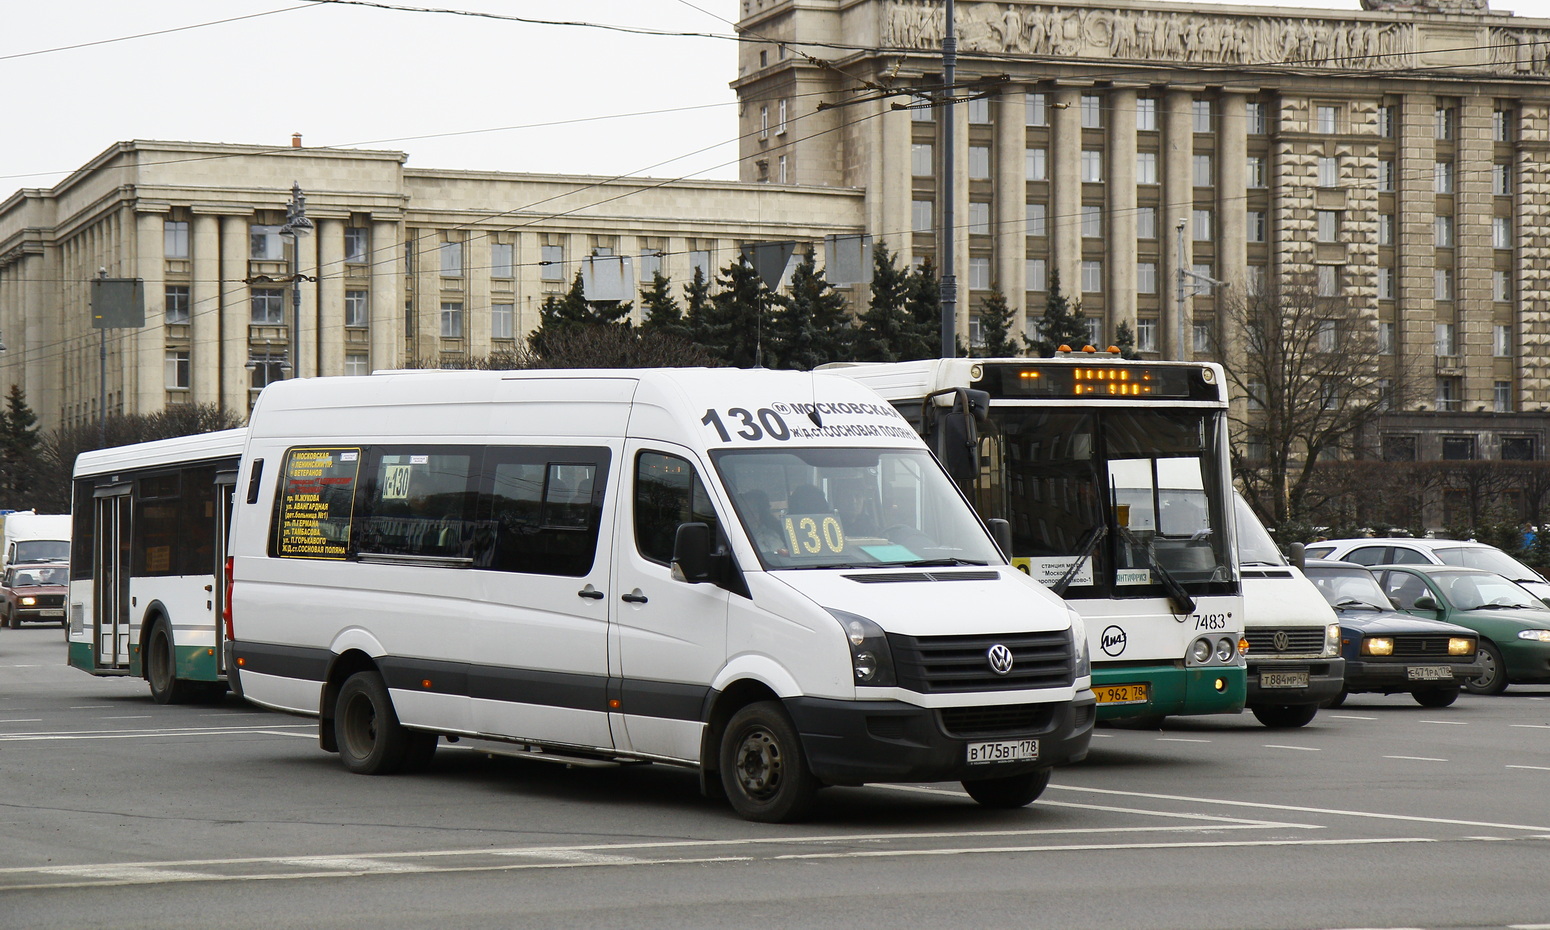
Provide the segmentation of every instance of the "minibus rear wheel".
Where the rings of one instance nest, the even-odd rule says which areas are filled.
[[[1052,769],[1043,768],[1025,774],[995,778],[961,781],[962,786],[972,799],[983,806],[1000,809],[1013,809],[1026,806],[1038,798],[1049,783]]]
[[[734,714],[727,725],[720,747],[720,773],[726,796],[738,814],[747,820],[771,823],[799,820],[810,810],[819,785],[808,767],[797,731],[778,702],[764,701],[745,706]]]
[[[411,733],[400,724],[384,681],[377,671],[361,671],[350,676],[340,689],[334,717],[335,735],[341,759],[350,772],[371,775],[391,774],[403,768],[411,750]]]

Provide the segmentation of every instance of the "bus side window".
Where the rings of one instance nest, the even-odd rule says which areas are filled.
[[[253,461],[251,466],[249,483],[246,496],[246,503],[251,504],[257,503],[260,489],[260,483],[263,471],[264,460],[260,458]]]
[[[719,541],[721,537],[719,522],[708,495],[693,465],[683,458],[662,453],[643,452],[638,457],[635,484],[634,527],[638,551],[646,559],[666,566],[671,561],[678,525],[689,522],[707,523]]]

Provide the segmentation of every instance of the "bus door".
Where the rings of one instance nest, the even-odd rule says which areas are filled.
[[[131,573],[131,485],[126,484],[97,489],[94,496],[95,523],[93,589],[93,624],[95,631],[95,664],[98,669],[129,669],[132,632],[129,614],[129,584]]]
[[[215,492],[214,525],[212,535],[214,541],[212,574],[213,582],[209,589],[212,596],[207,605],[215,633],[215,652],[218,674],[226,675],[224,641],[225,627],[222,614],[226,593],[226,576],[224,563],[227,555],[232,513],[234,508],[234,494],[237,472],[233,470],[216,473]]]

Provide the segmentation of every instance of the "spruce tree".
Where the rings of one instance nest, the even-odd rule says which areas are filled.
[[[876,242],[873,254],[874,263],[868,308],[859,318],[854,345],[854,359],[860,361],[891,362],[916,356],[907,354],[914,351],[918,343],[915,332],[916,327],[908,305],[912,284],[909,273],[899,268],[895,257],[882,242]]]
[[[1016,356],[1022,354],[1024,347],[1023,341],[1011,331],[1015,323],[1015,314],[1003,293],[996,287],[982,300],[979,316],[982,345],[974,355],[991,358]]]
[[[1130,324],[1122,321],[1117,328],[1115,345],[1120,351],[1121,358],[1134,359],[1138,357],[1138,353],[1136,349],[1136,341],[1134,331]]]
[[[642,290],[641,300],[643,312],[642,329],[688,339],[689,330],[678,302],[672,294],[670,280],[659,271],[654,273],[651,284]]]
[[[789,296],[774,296],[776,306],[765,328],[766,367],[808,370],[830,361],[849,360],[853,353],[854,331],[845,299],[828,282],[823,271],[816,266],[813,254],[810,250],[793,271]]]
[[[37,416],[27,403],[22,386],[13,383],[8,392],[5,409],[0,412],[0,489],[4,490],[6,498],[0,505],[10,509],[22,509],[22,497],[33,485],[32,477],[37,471],[37,450],[40,442]]]
[[[936,274],[933,262],[928,256],[910,275],[910,289],[907,304],[912,322],[912,335],[900,357],[907,360],[935,358],[940,356],[941,342],[941,307],[940,280]]]
[[[1053,357],[1062,345],[1078,350],[1087,343],[1089,336],[1088,326],[1079,299],[1070,300],[1061,291],[1059,269],[1052,269],[1050,273],[1050,284],[1044,314],[1038,325],[1038,337],[1034,344],[1041,357]]]
[[[634,307],[632,301],[606,301],[590,302],[586,300],[583,275],[579,268],[570,288],[563,296],[549,295],[540,306],[539,326],[528,336],[529,348],[541,357],[544,353],[544,341],[549,334],[570,326],[587,325],[630,325],[628,317]]]
[[[685,287],[685,308],[683,320],[692,341],[701,345],[706,345],[707,321],[711,301],[709,283],[702,268],[695,267],[691,280]]]
[[[751,264],[739,256],[720,272],[716,278],[717,292],[713,294],[703,315],[704,323],[703,336],[696,339],[730,367],[749,368],[762,364],[773,296]]]

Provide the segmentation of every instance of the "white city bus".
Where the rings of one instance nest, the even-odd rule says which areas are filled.
[[[68,647],[68,664],[96,676],[144,676],[157,703],[172,703],[223,693],[227,688],[220,615],[223,593],[223,569],[234,485],[247,430],[233,429],[88,452],[79,455],[74,468]]]
[[[774,821],[800,816],[821,784],[956,780],[982,805],[1018,807],[1039,796],[1053,766],[1085,756],[1094,718],[1084,629],[1074,611],[1015,569],[913,430],[890,406],[850,379],[796,372],[665,369],[645,371],[407,372],[272,383],[252,412],[232,536],[228,628],[238,691],[263,707],[319,718],[320,743],[357,773],[376,774],[424,764],[442,737],[487,750],[573,759],[657,761],[699,768],[704,791],[725,795],[745,818]]]
[[[1086,620],[1093,660],[1093,682],[1100,720],[1241,712],[1246,695],[1242,598],[1233,538],[1234,524],[1226,419],[1227,397],[1220,366],[1204,363],[1128,361],[1112,354],[1075,353],[1048,359],[937,359],[892,363],[835,363],[821,370],[855,379],[876,391],[913,422],[962,483],[982,517],[1010,523],[1012,561],[1063,596]],[[952,409],[976,411],[977,433],[964,434]],[[975,444],[980,453],[968,468],[954,469],[950,462]]]

